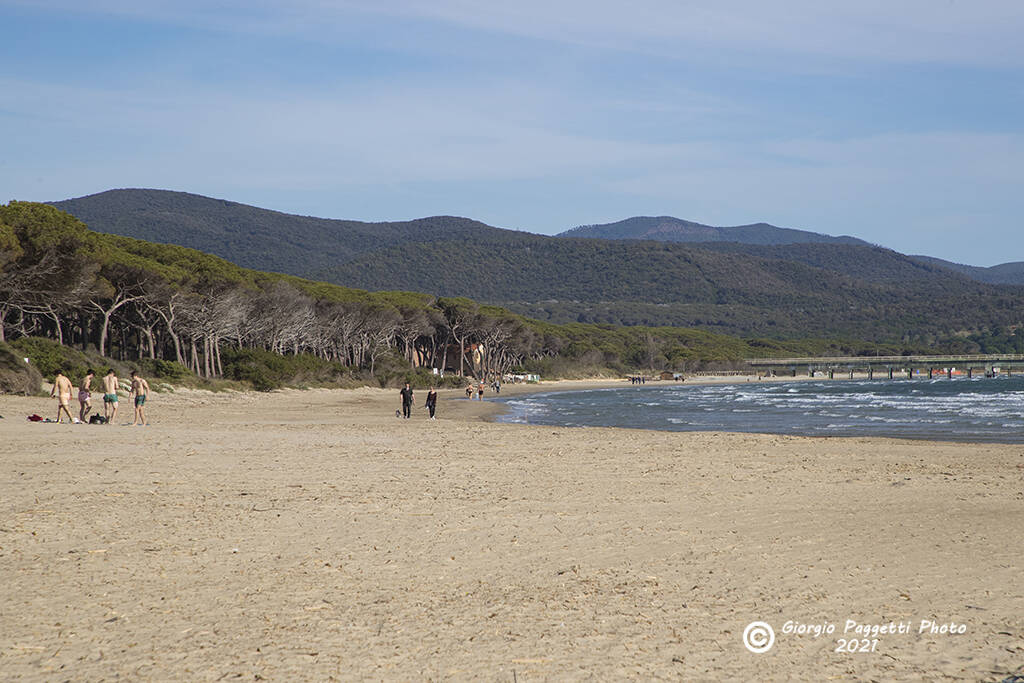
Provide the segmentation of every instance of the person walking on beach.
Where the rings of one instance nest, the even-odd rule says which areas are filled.
[[[482,401],[483,396],[485,388],[484,382],[481,380],[478,385],[477,392],[477,396],[478,400]]]
[[[467,399],[472,400],[472,398],[474,391],[472,385],[470,384],[466,389],[466,395]]]
[[[402,404],[402,411],[403,417],[407,419],[411,417],[411,408],[414,402],[414,395],[409,382],[406,382],[404,387],[400,392]]]
[[[118,406],[118,397],[119,381],[114,371],[111,367],[107,372],[102,381],[104,386],[104,394],[103,398],[104,408],[104,414],[107,424],[111,424],[116,417]]]
[[[435,420],[435,415],[437,400],[437,393],[435,387],[431,386],[425,401],[425,406],[428,410],[430,419]]]
[[[58,398],[58,404],[57,423],[62,422],[62,414],[66,415],[69,423],[73,421],[72,417],[69,411],[69,405],[72,394],[73,386],[69,378],[63,374],[63,370],[59,370],[56,374],[52,390],[50,396]]]
[[[86,375],[83,379],[79,387],[78,400],[80,404],[80,411],[79,420],[85,423],[88,413],[92,410],[91,401],[91,383],[94,377],[94,371],[89,368]]]
[[[141,426],[146,426],[147,423],[144,410],[144,406],[146,402],[150,388],[147,381],[139,375],[134,369],[131,373],[131,389],[129,397],[134,396],[134,401],[135,411],[132,426],[136,426],[141,421]]]

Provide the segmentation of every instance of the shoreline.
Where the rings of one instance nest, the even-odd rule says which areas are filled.
[[[644,432],[648,431],[672,434],[706,433],[717,434],[748,434],[829,440],[838,439],[868,439],[872,440],[923,443],[937,443],[968,446],[980,445],[1022,446],[1022,441],[1002,440],[996,437],[986,438],[956,438],[947,434],[937,435],[924,434],[914,435],[854,433],[840,434],[803,434],[781,431],[769,431],[717,429],[675,429],[650,426],[558,424],[559,423],[506,421],[500,418],[511,411],[505,402],[504,396],[496,397],[492,396],[482,405],[473,398],[474,406],[460,406],[458,412],[466,419],[475,419],[495,424],[511,424],[538,428],[549,427],[573,429],[612,429]],[[559,380],[550,382],[549,386],[519,385],[515,392],[507,392],[510,397],[551,394],[565,392],[616,389],[635,389],[640,391],[661,386],[725,385],[742,384],[758,380],[743,379],[744,376],[710,376],[683,383],[663,381],[650,383],[644,386],[635,386],[624,384],[619,380]],[[847,377],[825,380],[819,377],[784,377],[762,378],[761,382],[788,383],[811,381],[845,382],[851,380]],[[856,373],[852,381],[869,380],[867,373]],[[916,381],[911,379],[895,379],[877,378],[871,381],[887,382],[892,381]],[[506,393],[504,386],[501,394]]]
[[[492,409],[472,412],[473,417],[497,423],[496,417],[505,410],[496,403],[506,396],[519,396],[570,391],[584,391],[605,389],[630,388],[641,390],[651,387],[732,384],[751,382],[757,382],[756,376],[748,375],[708,375],[689,378],[684,382],[664,380],[655,380],[643,385],[631,385],[625,378],[562,380],[549,380],[531,384],[503,384],[501,394],[497,395],[490,394],[484,402],[471,399],[474,404],[492,404]],[[776,382],[780,383],[812,380],[808,377],[765,377],[760,382]],[[452,398],[466,400],[459,390],[444,390],[458,393]]]

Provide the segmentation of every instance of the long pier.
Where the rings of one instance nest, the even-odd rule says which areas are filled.
[[[827,373],[829,378],[834,378],[836,372],[848,372],[851,378],[856,371],[866,372],[870,380],[879,371],[892,380],[897,374],[913,378],[915,369],[920,372],[926,370],[929,380],[938,373],[951,377],[956,373],[972,377],[979,372],[991,377],[998,373],[1009,375],[1015,370],[1024,370],[1024,354],[969,354],[965,355],[929,355],[775,358],[746,359],[747,364],[756,369],[770,371],[775,373],[786,372],[795,376],[802,371],[813,377],[816,372]]]

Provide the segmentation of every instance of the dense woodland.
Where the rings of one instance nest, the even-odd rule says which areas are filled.
[[[666,216],[656,217],[634,217],[612,223],[579,226],[558,234],[562,237],[644,240],[693,243],[722,242],[742,243],[754,245],[780,245],[811,242],[816,243],[852,244],[868,245],[862,240],[847,236],[837,237],[801,230],[777,227],[764,223],[727,227],[717,227]]]
[[[312,370],[321,382],[345,376],[373,377],[383,383],[412,379],[425,383],[432,368],[483,379],[525,368],[550,375],[668,368],[686,370],[712,365],[734,365],[746,356],[821,351],[826,343],[751,342],[691,329],[567,325],[561,326],[530,320],[506,310],[465,299],[406,292],[369,292],[238,267],[220,258],[185,248],[93,232],[73,217],[45,204],[13,202],[0,208],[0,340],[40,360],[52,352],[52,346],[89,351],[110,359],[152,361],[147,367],[172,376],[185,368],[198,377],[243,380],[264,389],[292,380],[297,369]],[[38,364],[45,375],[53,372],[55,361]],[[279,369],[282,359],[292,359],[292,365]]]
[[[716,242],[697,244],[551,237],[498,229],[465,218],[437,217],[405,222],[365,223],[294,216],[189,194],[154,190],[120,190],[56,203],[99,231],[198,248],[247,267],[285,273],[373,291],[413,290],[445,297],[465,297],[556,324],[576,322],[612,325],[679,326],[744,337],[806,338],[837,337],[933,346],[958,338],[1017,327],[1024,317],[1024,288],[981,283],[938,265],[862,243],[747,244]],[[765,241],[814,237],[809,233],[755,225],[744,228],[747,240]],[[651,218],[616,223],[621,228],[651,228]]]
[[[408,380],[423,384],[434,380],[432,369],[445,370],[453,382],[467,376],[482,379],[522,370],[556,376],[740,367],[744,358],[786,355],[906,353],[946,349],[962,351],[1022,350],[1024,338],[1019,328],[998,326],[946,338],[938,345],[909,340],[880,343],[863,340],[740,338],[689,328],[576,323],[557,325],[463,298],[411,292],[369,292],[285,275],[245,269],[217,257],[186,248],[93,232],[77,219],[46,204],[13,202],[0,208],[0,342],[36,360],[44,375],[55,370],[53,347],[88,352],[114,360],[137,361],[158,374],[239,380],[264,389],[302,381],[328,383],[347,378],[391,383]],[[730,313],[753,319],[764,311],[750,305]]]

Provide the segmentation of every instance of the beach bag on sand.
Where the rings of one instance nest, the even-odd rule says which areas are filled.
[[[27,420],[30,421],[35,422],[39,422],[43,421],[43,418],[37,414],[32,414],[27,417]]]
[[[89,419],[89,424],[107,424],[107,418],[101,415],[92,415]]]

